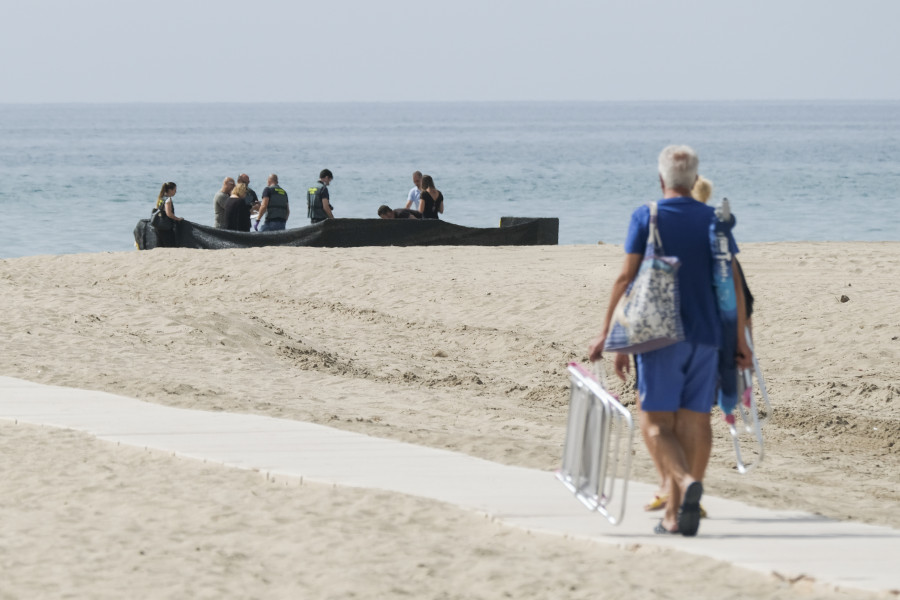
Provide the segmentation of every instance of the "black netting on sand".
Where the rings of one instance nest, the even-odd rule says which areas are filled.
[[[336,219],[277,232],[247,233],[218,229],[186,221],[179,222],[175,233],[158,235],[145,218],[140,220],[134,230],[135,240],[139,249],[150,249],[161,246],[203,249],[237,248],[271,246],[345,247],[376,246],[480,245],[485,246],[520,245],[556,245],[558,241],[558,218],[537,218],[503,217],[498,228],[470,228],[438,220]]]

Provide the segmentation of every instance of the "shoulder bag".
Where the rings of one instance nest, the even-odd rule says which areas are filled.
[[[639,354],[661,348],[685,339],[680,312],[680,299],[677,273],[680,266],[679,258],[672,256],[665,256],[657,223],[657,202],[651,202],[649,231],[644,258],[637,275],[619,301],[614,312],[611,327],[604,346],[604,350],[628,354]]]

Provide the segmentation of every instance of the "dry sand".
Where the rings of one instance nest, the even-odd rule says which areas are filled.
[[[0,259],[0,374],[46,383],[101,390],[174,406],[261,414],[307,421],[461,452],[504,463],[546,469],[558,467],[567,409],[566,361],[584,359],[622,260],[621,247],[419,248],[180,250]],[[58,596],[67,591],[90,597],[143,596],[503,598],[594,597],[839,597],[843,594],[803,580],[793,584],[678,553],[616,548],[517,531],[441,504],[379,492],[274,484],[255,475],[101,443],[76,433],[2,424],[2,597]],[[766,432],[766,463],[747,477],[739,475],[719,415],[715,415],[715,447],[706,482],[707,492],[769,507],[801,510],[900,528],[900,452],[895,444],[900,432],[900,244],[894,243],[744,244],[741,259],[757,301],[754,321],[757,345],[775,410]],[[638,446],[635,478],[653,482],[652,465]],[[633,393],[621,385],[622,399],[633,404]]]

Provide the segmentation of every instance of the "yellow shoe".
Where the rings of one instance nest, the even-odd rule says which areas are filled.
[[[655,511],[660,510],[665,508],[667,503],[668,495],[664,494],[665,495],[655,495],[652,501],[646,505],[645,504],[644,510],[649,512],[650,511]]]
[[[700,518],[707,518],[707,514],[706,510],[702,507],[702,503],[700,506]]]

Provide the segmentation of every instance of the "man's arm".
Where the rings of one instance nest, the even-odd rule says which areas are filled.
[[[269,201],[269,196],[264,196],[261,202],[259,210],[257,216],[257,220],[262,220],[263,216],[267,210],[267,208]]]
[[[334,218],[331,207],[329,198],[326,197],[322,199],[322,205],[323,209],[327,216],[327,218]]]
[[[600,335],[595,339],[589,348],[589,358],[593,362],[602,358],[603,347],[607,338],[616,306],[639,270],[643,258],[642,254],[633,253],[626,255],[622,268],[613,285],[610,300]],[[624,379],[624,373],[626,369],[628,356],[619,354],[616,360],[616,370],[618,375]],[[624,357],[621,367],[619,357]]]

